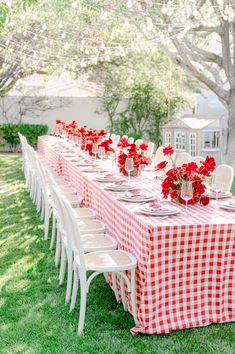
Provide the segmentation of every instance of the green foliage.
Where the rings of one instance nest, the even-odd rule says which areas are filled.
[[[112,127],[115,132],[121,135],[127,135],[135,137],[135,139],[142,137],[152,141],[158,145],[161,145],[161,126],[163,123],[176,117],[178,110],[184,106],[186,102],[183,97],[176,95],[170,96],[155,87],[153,83],[149,82],[135,83],[130,89],[128,98],[127,99],[127,107],[123,112],[119,113],[113,118]]]
[[[18,133],[19,132],[26,137],[28,141],[31,145],[36,146],[38,137],[42,135],[45,135],[48,131],[48,127],[47,125],[37,124],[2,124],[4,125],[0,125],[0,130],[2,137],[11,147],[13,151],[14,151],[19,144],[20,143]]]
[[[0,31],[3,27],[4,28],[5,25],[9,19],[9,9],[6,4],[0,4]]]

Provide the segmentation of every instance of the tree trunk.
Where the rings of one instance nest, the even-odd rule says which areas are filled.
[[[227,158],[227,164],[231,165],[234,169],[235,167],[235,91],[228,106],[228,119],[229,117],[228,124],[228,139]]]

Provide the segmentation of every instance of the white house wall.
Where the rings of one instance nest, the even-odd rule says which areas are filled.
[[[94,97],[73,97],[69,99],[70,103],[66,106],[55,109],[51,109],[45,112],[42,112],[38,118],[37,114],[26,112],[26,115],[23,120],[24,123],[37,124],[48,124],[50,131],[55,125],[55,120],[58,119],[62,120],[67,121],[77,120],[80,126],[85,125],[85,124],[95,129],[105,129],[109,123],[107,114],[103,113],[98,113],[101,109],[102,99]],[[18,116],[19,114],[18,108],[14,108],[11,115],[13,118]],[[7,122],[3,114],[0,110],[0,124]],[[51,97],[47,99],[49,99],[52,106],[58,99],[57,97]],[[13,100],[17,101],[20,97],[9,97],[9,100]],[[31,98],[29,96],[29,101]],[[121,105],[124,106],[124,103]]]

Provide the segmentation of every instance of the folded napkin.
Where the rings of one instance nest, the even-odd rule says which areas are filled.
[[[172,208],[168,206],[166,206],[156,202],[151,202],[153,203],[149,203],[148,206],[145,207],[150,211],[156,211],[167,212],[171,210]]]

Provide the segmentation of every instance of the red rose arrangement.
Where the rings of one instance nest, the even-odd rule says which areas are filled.
[[[208,205],[210,200],[208,196],[204,195],[205,189],[204,181],[214,170],[216,166],[215,159],[212,157],[207,156],[204,161],[201,162],[199,167],[195,162],[191,162],[183,165],[179,167],[173,166],[173,168],[166,172],[166,177],[162,184],[162,193],[164,198],[167,198],[169,196],[174,200],[176,200],[185,205],[185,201],[182,199],[180,194],[181,190],[181,186],[183,181],[192,181],[193,193],[192,199],[188,201],[188,204],[194,205],[198,202],[203,205]]]
[[[114,152],[113,148],[111,147],[112,143],[112,139],[106,139],[106,134],[107,134],[105,130],[101,130],[97,131],[97,130],[91,128],[87,128],[87,126],[85,125],[79,129],[77,123],[74,119],[71,123],[67,123],[65,122],[60,120],[56,120],[56,124],[62,126],[62,130],[66,132],[68,136],[69,137],[73,136],[82,138],[81,139],[81,149],[88,151],[88,152],[91,156],[93,155],[92,150],[92,145],[93,143],[97,143],[99,147],[104,147],[106,152]]]
[[[137,174],[139,170],[139,166],[143,164],[143,165],[147,165],[149,164],[149,160],[144,154],[148,147],[148,145],[144,143],[140,145],[132,144],[128,143],[128,140],[125,138],[123,138],[118,145],[119,150],[118,155],[118,163],[120,172],[124,175],[128,175],[125,169],[125,166],[126,158],[133,158],[134,166],[134,175],[138,175]]]

